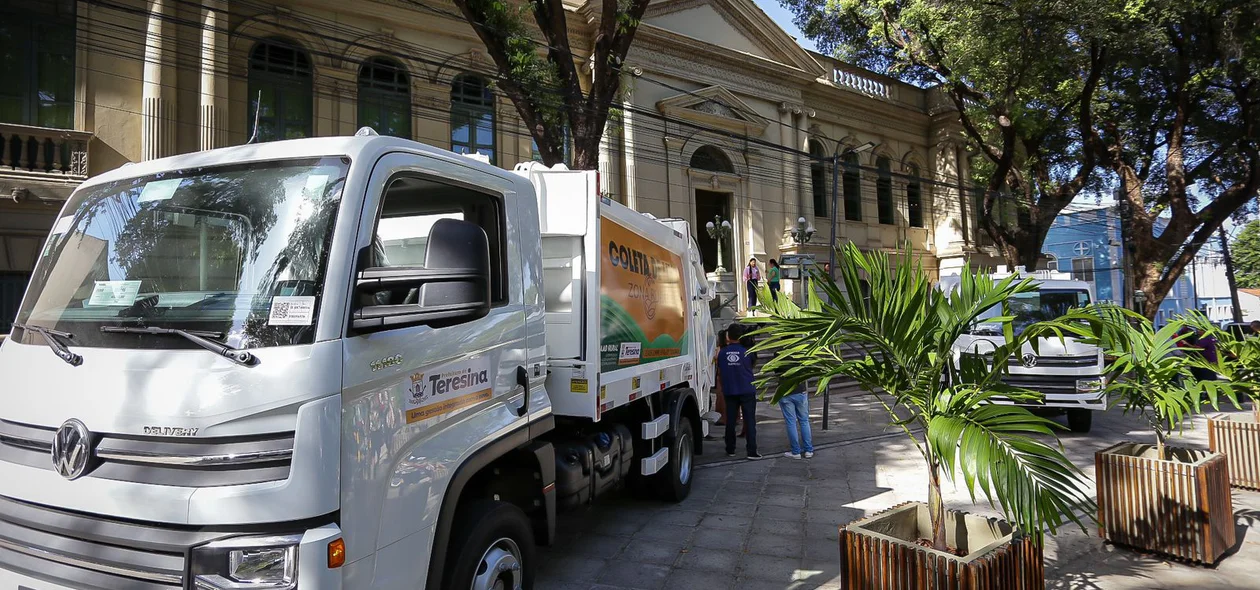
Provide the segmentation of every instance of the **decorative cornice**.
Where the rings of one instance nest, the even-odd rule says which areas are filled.
[[[711,6],[719,16],[769,56],[772,61],[778,61],[815,77],[824,74],[824,68],[761,10],[748,0],[659,0],[650,6],[644,18],[659,17],[704,5]]]
[[[713,86],[697,91],[679,95],[659,101],[656,105],[658,109],[667,116],[696,122],[704,125],[754,137],[760,137],[768,126],[768,121],[757,115],[753,109],[728,90],[719,86]]]

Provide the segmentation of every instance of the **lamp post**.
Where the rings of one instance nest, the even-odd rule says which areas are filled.
[[[723,263],[724,259],[723,255],[722,244],[725,239],[729,238],[732,232],[732,227],[729,221],[722,219],[720,215],[715,215],[713,221],[706,223],[705,227],[709,236],[717,242],[717,266],[714,272],[721,273],[726,272]]]
[[[829,277],[835,266],[836,249],[839,245],[837,229],[838,225],[839,192],[840,176],[839,168],[842,157],[846,157],[850,154],[862,153],[873,149],[877,146],[871,140],[858,146],[846,148],[841,152],[838,145],[837,150],[831,158],[833,171],[832,176],[832,194],[830,216],[830,222],[828,270]],[[823,391],[823,407],[822,426],[823,430],[829,430],[829,388]]]
[[[808,225],[806,218],[802,216],[798,218],[796,228],[790,232],[791,238],[797,246],[798,254],[797,259],[798,273],[798,277],[801,287],[801,304],[803,308],[807,304],[805,283],[806,285],[804,270],[804,258],[800,251],[803,246],[811,241],[817,231],[812,225]]]

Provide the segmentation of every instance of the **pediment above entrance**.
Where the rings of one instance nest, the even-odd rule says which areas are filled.
[[[770,122],[757,115],[749,106],[728,90],[719,86],[713,86],[707,88],[661,100],[656,104],[659,111],[668,116],[752,137],[760,137]]]
[[[812,75],[819,75],[823,71],[821,66],[751,0],[656,0],[650,4],[642,21],[645,25],[694,39],[705,44],[752,55]]]

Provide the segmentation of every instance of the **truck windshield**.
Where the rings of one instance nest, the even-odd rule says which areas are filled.
[[[194,345],[182,339],[100,328],[133,326],[174,328],[223,334],[222,342],[238,349],[312,343],[315,318],[322,291],[326,262],[349,160],[333,157],[184,169],[85,188],[72,196],[45,246],[18,314],[18,322],[73,334],[70,346],[138,348],[184,348]],[[23,329],[22,342],[43,344],[38,334]]]
[[[1091,303],[1088,291],[1081,289],[1042,289],[1038,291],[1017,295],[1007,301],[1010,315],[1014,317],[1012,324],[1015,332],[1020,333],[1033,323],[1058,318],[1072,308],[1085,306]],[[1001,325],[983,320],[1003,316],[1003,309],[998,305],[981,314],[979,323],[973,328],[972,334],[1001,336]]]

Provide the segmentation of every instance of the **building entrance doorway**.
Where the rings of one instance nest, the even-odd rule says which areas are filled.
[[[706,272],[713,272],[719,266],[717,241],[711,237],[705,228],[705,224],[713,222],[715,216],[720,216],[722,220],[730,221],[733,228],[732,237],[722,244],[721,252],[722,256],[721,264],[729,271],[737,270],[737,265],[733,264],[735,235],[734,230],[735,223],[731,216],[731,194],[705,190],[696,190],[695,195],[697,223],[696,227],[697,239]]]

